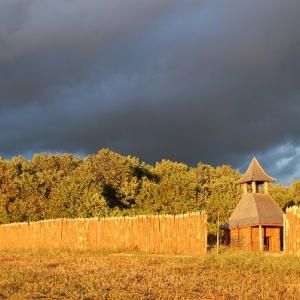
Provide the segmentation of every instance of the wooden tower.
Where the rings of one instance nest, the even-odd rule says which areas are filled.
[[[227,234],[229,232],[230,246],[246,250],[263,251],[280,251],[281,249],[280,231],[283,226],[283,212],[277,204],[268,193],[268,184],[276,180],[270,176],[267,175],[255,157],[254,157],[247,170],[246,173],[238,182],[243,185],[244,192],[242,197],[232,214],[228,220],[228,225]],[[263,185],[263,190],[259,190],[260,185]]]

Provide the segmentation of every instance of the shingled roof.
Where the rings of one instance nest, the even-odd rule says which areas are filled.
[[[283,226],[283,212],[277,204],[272,198],[269,194],[255,193],[248,193],[243,195],[240,201],[233,212],[228,221],[229,228],[245,226],[266,225],[270,225]]]
[[[266,174],[265,172],[255,157],[254,157],[251,162],[245,174],[238,182],[239,183],[249,183],[254,181],[255,182],[272,182],[276,180],[272,177]]]

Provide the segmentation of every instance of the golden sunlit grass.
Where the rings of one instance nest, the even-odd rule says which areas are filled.
[[[9,251],[0,251],[0,299],[83,299],[87,300],[98,299],[257,299],[300,299],[300,258],[282,255],[278,256],[245,252],[235,252],[231,250],[227,250],[218,255],[212,253],[202,256],[185,257],[148,255],[140,254],[125,255],[116,253],[82,251],[36,250],[13,250]]]

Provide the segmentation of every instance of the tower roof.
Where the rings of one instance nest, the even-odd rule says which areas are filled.
[[[255,157],[254,157],[251,162],[245,174],[238,182],[239,183],[249,183],[254,181],[255,182],[272,182],[276,180],[272,177],[266,174],[265,172]]]
[[[283,226],[283,212],[278,205],[272,198],[269,194],[249,193],[243,195],[240,201],[233,212],[228,221],[229,228],[245,226],[268,225],[272,225]]]

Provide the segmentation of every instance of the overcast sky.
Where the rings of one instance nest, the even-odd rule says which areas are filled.
[[[201,162],[216,166],[225,164],[244,172],[255,155],[267,173],[277,179],[277,183],[289,185],[292,179],[300,180],[300,0],[253,0],[249,1],[143,0],[0,0],[0,155],[6,159],[20,155],[29,160],[34,152],[69,153],[83,156],[96,153],[103,148],[108,148],[123,155],[137,156],[142,161],[153,165],[164,158],[194,166]]]

